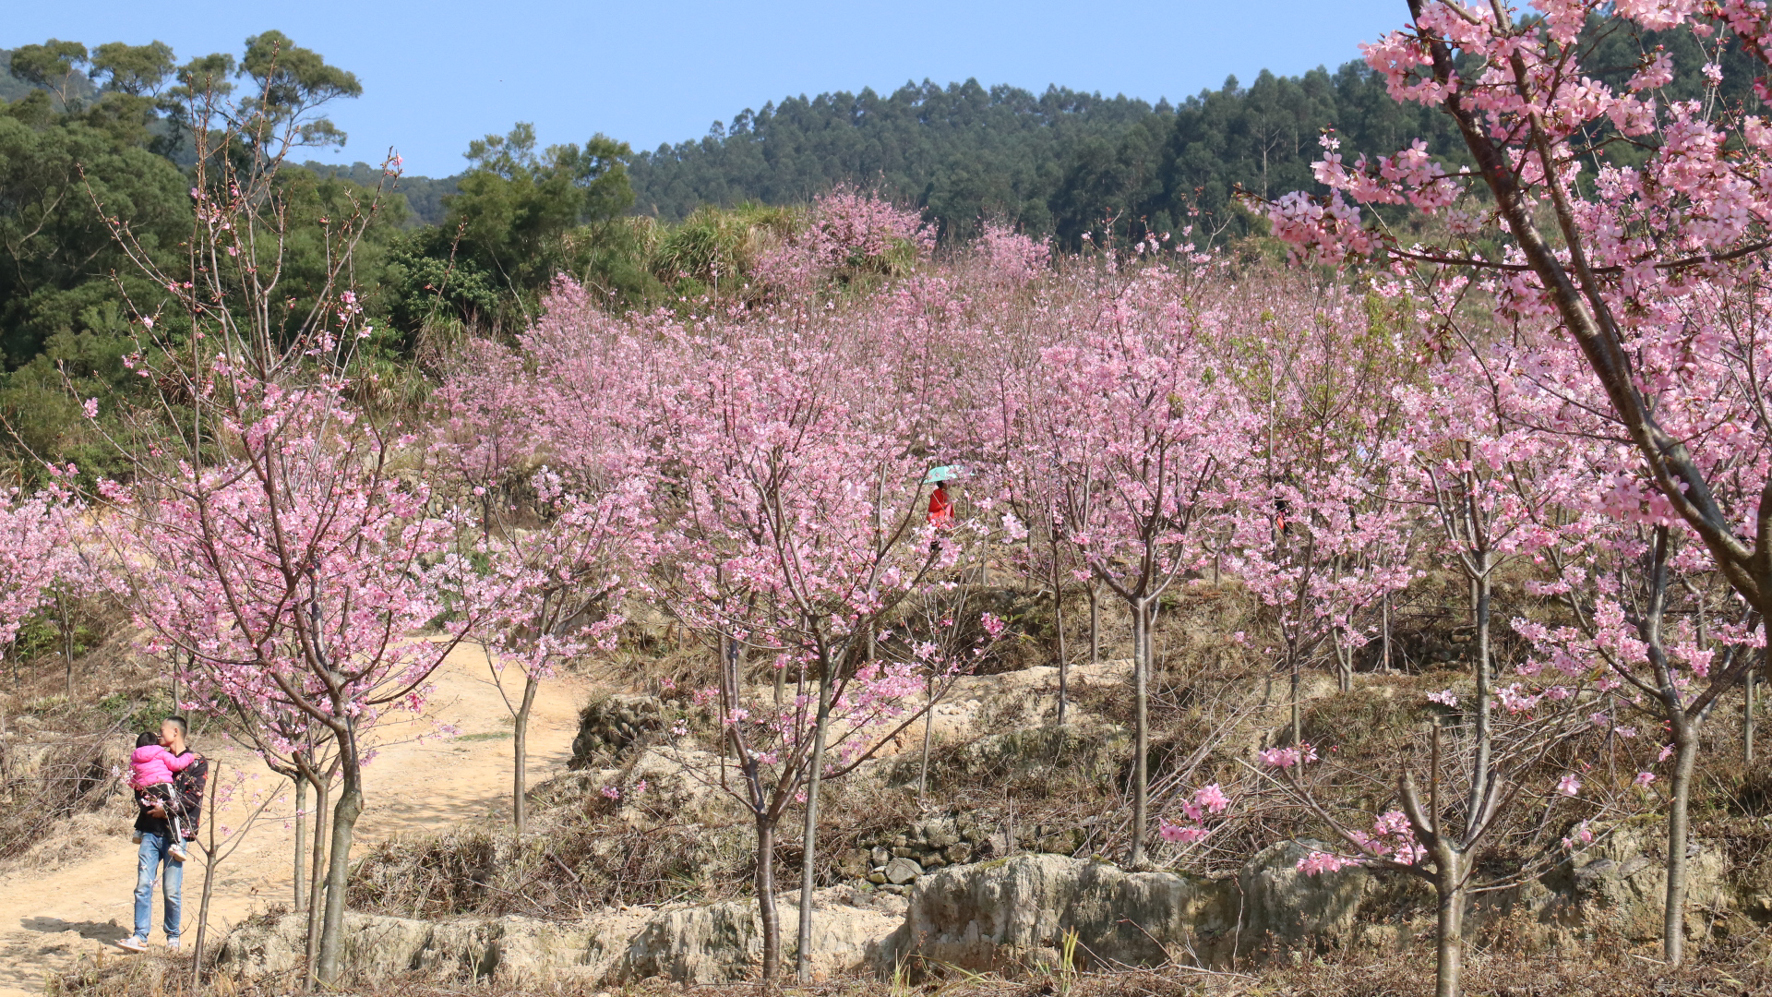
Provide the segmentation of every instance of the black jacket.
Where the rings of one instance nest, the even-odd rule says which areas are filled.
[[[180,772],[174,773],[174,783],[179,799],[176,811],[185,840],[193,840],[197,837],[207,776],[207,761],[201,758]],[[138,815],[133,828],[140,832],[168,835],[172,832],[168,819],[149,816],[148,807],[140,804],[138,795]],[[187,749],[180,757],[192,753]]]

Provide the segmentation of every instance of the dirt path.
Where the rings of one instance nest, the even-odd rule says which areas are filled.
[[[511,743],[508,715],[477,647],[455,651],[437,673],[427,717],[457,729],[455,735],[415,739],[421,726],[409,723],[382,733],[384,747],[365,773],[367,807],[358,824],[357,850],[402,832],[436,829],[506,803],[510,789]],[[0,877],[0,997],[40,994],[45,973],[72,966],[80,956],[103,952],[105,959],[128,957],[113,945],[131,931],[136,850],[120,808],[105,811],[106,826],[80,845],[78,856],[45,871],[17,867]],[[259,824],[218,873],[211,908],[211,938],[218,938],[227,926],[271,903],[290,903],[293,829],[284,818],[294,804],[286,802],[268,809],[278,815]],[[564,770],[586,686],[581,680],[557,679],[541,687],[530,726],[528,771],[532,785]],[[255,786],[284,794],[290,786],[267,773],[261,761],[220,742],[193,745],[222,764],[224,782],[235,772],[249,772]],[[185,945],[193,942],[204,873],[194,855],[183,885]],[[152,944],[162,944],[160,897],[156,889]],[[220,825],[238,823],[239,808],[223,807]]]

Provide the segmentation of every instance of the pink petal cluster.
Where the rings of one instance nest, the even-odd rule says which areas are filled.
[[[1283,770],[1317,761],[1318,757],[1314,748],[1308,744],[1299,747],[1290,747],[1267,749],[1258,752],[1257,758],[1262,765]]]

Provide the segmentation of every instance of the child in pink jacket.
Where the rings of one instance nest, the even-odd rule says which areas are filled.
[[[172,775],[183,770],[199,759],[195,753],[188,753],[182,757],[174,754],[160,744],[159,735],[149,732],[140,735],[130,758],[132,772],[131,785],[139,794],[143,805],[149,807],[160,806],[166,811],[173,830],[173,843],[168,852],[181,863],[186,857],[183,835],[175,807],[179,799]]]

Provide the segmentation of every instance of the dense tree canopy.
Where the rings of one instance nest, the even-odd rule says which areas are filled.
[[[969,237],[985,217],[1010,221],[1035,234],[1055,233],[1070,244],[1115,217],[1121,232],[1163,231],[1187,222],[1194,209],[1228,216],[1231,192],[1239,184],[1258,191],[1309,184],[1318,131],[1327,126],[1381,138],[1432,129],[1436,149],[1451,149],[1452,132],[1419,109],[1400,106],[1386,97],[1381,80],[1361,63],[1349,63],[1333,76],[1320,68],[1302,77],[1278,77],[1264,70],[1248,88],[1234,78],[1177,106],[1050,88],[1040,96],[1009,86],[909,84],[883,98],[870,90],[786,99],[715,125],[707,137],[636,156],[632,167],[638,210],[669,221],[684,217],[700,203],[798,204],[838,182],[856,182],[918,205],[937,222],[944,238]]]
[[[1312,170],[1327,128],[1351,148],[1396,148],[1419,136],[1430,154],[1458,164],[1468,157],[1448,117],[1392,98],[1378,73],[1357,62],[1289,77],[1262,71],[1247,86],[1235,78],[1174,105],[1051,88],[1040,94],[1006,86],[908,84],[889,94],[840,92],[783,99],[716,124],[704,138],[637,154],[613,137],[550,145],[527,123],[468,143],[466,171],[445,179],[388,175],[379,166],[306,163],[279,181],[292,209],[290,287],[318,269],[313,231],[351,204],[381,203],[356,264],[376,351],[397,378],[468,329],[513,330],[527,322],[556,275],[571,275],[610,308],[691,307],[706,294],[749,293],[757,260],[806,222],[803,207],[835,186],[849,183],[920,211],[941,243],[952,246],[975,238],[989,219],[1068,248],[1153,235],[1216,242],[1264,234],[1268,223],[1238,205],[1238,192],[1265,199],[1289,190],[1322,191]],[[357,77],[274,30],[245,39],[239,55],[217,53],[181,61],[164,42],[86,44],[56,39],[0,53],[0,314],[0,411],[35,452],[69,452],[79,444],[62,374],[121,386],[130,380],[117,362],[130,343],[119,294],[142,294],[95,208],[121,218],[149,255],[177,254],[192,221],[188,191],[194,153],[180,95],[241,87],[265,94],[271,118],[300,117],[328,101],[362,94]],[[1594,78],[1617,87],[1635,71],[1646,45],[1669,53],[1675,73],[1664,91],[1670,101],[1704,96],[1703,64],[1713,56],[1724,68],[1723,100],[1746,97],[1747,56],[1727,41],[1710,54],[1690,32],[1618,33],[1596,18],[1587,30]],[[337,147],[346,137],[320,114],[291,134],[296,145]],[[1412,211],[1388,206],[1374,209],[1394,223]],[[1623,163],[1635,152],[1615,144],[1607,154]]]
[[[17,454],[80,456],[95,436],[66,390],[130,392],[140,383],[121,362],[136,346],[124,299],[152,308],[163,290],[146,281],[129,255],[164,263],[185,254],[193,225],[190,169],[195,156],[180,98],[209,88],[222,93],[243,77],[264,94],[271,116],[303,119],[296,144],[335,144],[344,138],[314,107],[362,92],[354,77],[275,31],[246,39],[243,59],[216,53],[177,65],[171,47],[157,41],[141,46],[112,41],[90,49],[81,43],[53,39],[4,53],[8,101],[0,107],[0,416],[8,430],[5,448]],[[355,184],[302,171],[289,171],[278,178],[278,195],[292,223],[286,235],[285,286],[299,300],[325,254],[314,235],[327,217],[367,198]],[[403,219],[402,205],[391,202],[379,209],[363,261],[379,270],[379,247]]]

